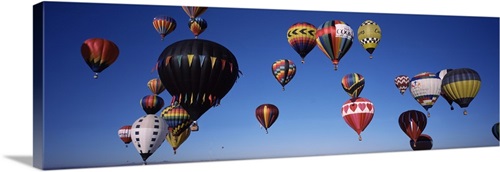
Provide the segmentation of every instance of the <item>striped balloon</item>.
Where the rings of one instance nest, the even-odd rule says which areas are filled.
[[[147,85],[150,90],[154,95],[158,95],[164,91],[165,89],[165,88],[162,83],[160,79],[159,78],[155,78],[150,80],[149,80],[147,84]]]
[[[374,115],[374,109],[375,109],[373,104],[369,99],[359,97],[357,98],[350,99],[344,103],[341,110],[342,116],[345,121],[351,128],[355,130],[359,137],[359,141],[362,141],[361,132],[364,131],[371,121]]]
[[[200,34],[204,32],[208,25],[205,19],[199,17],[195,17],[197,18],[189,19],[188,26],[188,27],[193,34],[194,34],[196,39],[197,39]]]
[[[120,139],[124,142],[126,147],[128,147],[128,144],[132,142],[131,136],[131,132],[130,131],[132,126],[130,125],[124,125],[126,126],[122,126],[118,131],[118,135]]]
[[[140,103],[144,111],[148,114],[156,114],[164,105],[164,100],[160,97],[156,95],[147,95],[140,100]]]
[[[205,12],[208,8],[208,7],[191,6],[182,6],[182,8],[189,17],[190,19],[195,18],[199,16]]]
[[[398,122],[401,129],[410,139],[414,141],[413,147],[416,147],[416,143],[418,139],[421,135],[425,128],[427,123],[427,118],[424,113],[421,112],[416,110],[409,110],[400,114]]]
[[[496,139],[499,140],[499,133],[500,131],[499,124],[497,121],[497,123],[493,125],[492,130],[492,132]]]
[[[155,29],[160,35],[161,36],[161,40],[163,41],[165,37],[176,29],[176,26],[177,24],[174,18],[167,16],[159,15],[161,16],[156,16],[153,20],[153,22],[152,22]]]
[[[403,95],[407,89],[409,85],[410,81],[410,78],[408,76],[404,75],[400,75],[398,76],[394,79],[394,81],[396,86],[400,91],[401,95]]]
[[[287,32],[287,38],[288,42],[295,51],[300,55],[301,59],[301,63],[304,63],[306,55],[316,46],[316,37],[315,39],[316,28],[315,26],[309,23],[305,22],[297,22],[290,27]]]
[[[359,97],[359,96],[363,89],[365,84],[365,80],[363,76],[361,74],[355,73],[351,73],[346,75],[342,78],[341,84],[346,93],[353,98]]]
[[[265,130],[267,135],[268,132],[268,128],[270,128],[274,123],[277,119],[279,115],[279,110],[276,105],[270,104],[262,104],[256,108],[255,115],[258,121]]]
[[[471,102],[479,92],[481,85],[481,79],[479,75],[475,70],[468,68],[462,68],[458,69],[455,69],[447,73],[444,77],[442,83],[442,88],[450,98],[462,108],[467,108]],[[468,110],[464,109],[464,115],[467,115],[467,111]]]
[[[169,131],[173,136],[177,136],[183,132],[184,132],[184,130],[188,129],[193,121],[187,112],[184,108],[178,104],[173,104],[169,106],[165,107],[161,113],[161,117],[167,122]]]
[[[430,114],[428,110],[433,106],[439,97],[441,93],[441,79],[433,73],[429,72],[423,72],[414,76],[410,81],[410,90],[414,98],[428,113],[428,117],[430,117]]]
[[[285,89],[285,85],[287,85],[293,78],[296,72],[296,67],[293,61],[286,59],[282,59],[275,61],[272,65],[272,72],[277,81],[282,85],[283,92]]]
[[[339,62],[345,55],[349,50],[352,45],[354,34],[353,30],[348,24],[342,21],[338,20],[331,20],[327,21],[318,27],[316,33],[316,40],[318,48],[331,60],[334,65],[334,69],[337,70]]]

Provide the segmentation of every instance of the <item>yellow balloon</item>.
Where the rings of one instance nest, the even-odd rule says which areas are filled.
[[[382,33],[381,29],[377,23],[371,20],[366,20],[359,26],[357,34],[358,34],[358,39],[359,41],[362,45],[365,50],[370,54],[370,60],[372,57],[372,55],[374,51],[381,39]]]
[[[169,133],[166,137],[166,139],[169,143],[173,149],[174,150],[174,154],[176,154],[176,150],[181,146],[181,144],[190,136],[191,130],[188,128],[179,135],[180,136],[175,136],[171,133]]]

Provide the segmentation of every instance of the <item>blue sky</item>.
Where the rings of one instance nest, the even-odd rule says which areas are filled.
[[[219,106],[209,110],[199,119],[200,131],[193,133],[174,155],[167,141],[149,158],[148,162],[165,161],[178,162],[204,160],[339,154],[393,151],[411,151],[408,137],[400,130],[397,119],[403,111],[414,109],[426,112],[413,98],[409,91],[402,96],[394,85],[393,78],[402,73],[411,77],[421,72],[437,72],[442,69],[467,67],[474,69],[482,76],[482,88],[468,109],[470,115],[464,116],[457,104],[452,112],[443,97],[429,110],[432,115],[424,132],[434,138],[434,149],[499,145],[489,129],[498,119],[498,29],[498,18],[429,16],[270,10],[209,8],[201,17],[208,21],[208,28],[198,38],[219,42],[234,53],[243,74]],[[150,72],[162,50],[171,43],[181,40],[195,38],[187,27],[188,15],[178,6],[157,6],[70,4],[47,4],[45,14],[46,19],[45,66],[45,162],[48,168],[106,165],[118,165],[130,162],[142,162],[140,157],[132,144],[126,149],[117,135],[117,129],[124,125],[129,125],[145,113],[139,104],[139,99],[151,93],[145,84],[158,74]],[[300,58],[287,42],[286,33],[289,27],[296,22],[308,22],[318,26],[324,22],[333,19],[343,20],[355,31],[364,20],[371,19],[378,23],[382,30],[382,39],[371,60],[357,40],[341,61],[337,72],[327,57],[316,47],[307,55],[305,64],[300,64]],[[349,98],[340,85],[341,76],[353,72],[362,74],[366,81],[364,89],[360,96],[370,99],[374,103],[375,113],[373,120],[362,134],[363,141],[358,141],[356,133],[343,120],[340,113],[341,106]],[[92,78],[93,73],[84,62],[80,53],[80,47],[84,40],[93,37],[100,37],[114,41],[120,49],[118,60],[103,72],[97,80]],[[297,64],[297,73],[284,92],[269,70],[273,61],[283,58],[290,59]],[[280,110],[279,118],[266,135],[255,118],[255,108],[262,103],[274,103]],[[177,20],[177,28],[162,41],[152,25],[152,19],[158,15],[167,15]],[[171,101],[167,91],[159,95],[167,102]]]

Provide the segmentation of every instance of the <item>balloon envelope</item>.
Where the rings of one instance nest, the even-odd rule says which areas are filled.
[[[146,113],[147,114],[156,114],[164,105],[164,100],[160,97],[156,95],[147,95],[140,100],[140,103],[143,109]]]
[[[272,72],[275,78],[280,84],[281,85],[283,90],[285,90],[285,85],[286,85],[292,80],[295,75],[296,71],[296,66],[293,61],[286,59],[282,59],[275,61],[272,65]]]
[[[479,75],[475,70],[468,68],[461,68],[459,69],[454,69],[448,72],[444,77],[442,81],[442,88],[451,99],[462,108],[467,108],[474,98],[475,98],[479,91],[481,86],[481,79]],[[464,110],[464,115],[466,115],[468,111]]]
[[[290,27],[287,32],[287,38],[288,42],[293,49],[299,54],[301,58],[301,62],[304,63],[306,55],[316,46],[316,42],[315,38],[316,34],[316,27],[313,25],[309,23],[305,22],[297,22]]]
[[[410,78],[408,76],[404,75],[401,75],[397,76],[394,80],[396,87],[401,91],[399,92],[403,95],[409,86],[410,80]]]
[[[198,17],[205,12],[208,8],[208,7],[189,6],[182,6],[182,8],[189,17],[190,18],[194,18]]]
[[[410,140],[410,146],[413,150],[417,151],[418,150],[428,150],[432,149],[433,144],[433,140],[432,139],[429,135],[425,134],[421,134],[418,138],[416,142],[412,140]]]
[[[318,48],[331,60],[334,65],[336,71],[337,70],[339,62],[345,55],[349,50],[351,46],[354,35],[352,28],[346,23],[342,21],[338,20],[331,20],[327,21],[318,27],[316,33],[316,40]]]
[[[432,108],[435,103],[438,99],[441,93],[441,79],[433,73],[429,72],[423,72],[414,76],[410,81],[410,93],[411,91],[413,97],[428,113],[428,117],[430,117],[430,113],[427,111],[431,108]]]
[[[357,34],[358,36],[358,40],[366,51],[370,54],[370,60],[372,57],[372,55],[377,46],[380,41],[382,36],[382,32],[379,25],[375,22],[371,20],[366,20],[359,26]]]
[[[121,140],[126,144],[127,144],[131,143],[132,139],[131,141],[131,125],[124,125],[126,126],[122,126],[118,131],[118,135]]]
[[[170,133],[166,136],[166,140],[168,141],[172,148],[174,152],[174,154],[176,154],[176,150],[189,138],[191,131],[190,129],[187,129],[183,131],[178,135],[176,136],[171,133]]]
[[[204,32],[208,25],[205,19],[199,17],[195,17],[197,18],[189,19],[188,26],[190,30],[195,36],[196,39],[200,34]]]
[[[442,90],[441,88],[441,94],[440,92],[441,97],[442,97],[447,101],[450,106],[450,109],[453,110],[454,110],[454,107],[452,106],[453,100],[452,98],[448,96],[448,95],[443,88]],[[448,72],[454,69],[444,69],[436,73],[437,77],[438,76],[442,81],[444,77],[447,73]]]
[[[421,112],[416,110],[409,110],[400,114],[398,122],[401,129],[409,138],[415,142],[417,141],[421,134],[424,130],[427,124],[427,118],[424,113]],[[412,145],[415,147],[416,145],[417,144]]]
[[[188,129],[193,121],[187,112],[184,108],[178,104],[172,104],[164,109],[161,113],[161,117],[167,122],[169,132],[174,136],[178,136],[187,129]]]
[[[215,42],[201,39],[189,39],[176,42],[166,47],[160,55],[157,64],[158,74],[166,89],[172,97],[172,102],[178,102],[188,113],[192,120],[197,120],[208,110],[212,107],[219,105],[221,100],[231,89],[238,78],[240,73],[236,57],[233,54],[229,49]]]
[[[148,158],[159,148],[164,141],[168,132],[166,121],[153,114],[148,114],[139,118],[132,124],[131,135],[132,140],[135,147],[141,156],[145,164]]]
[[[343,105],[341,110],[343,119],[344,119],[347,124],[358,134],[360,142],[362,140],[361,136],[361,132],[365,130],[366,128],[370,123],[373,118],[375,110],[373,103],[369,100],[365,98],[359,97],[355,98],[353,98],[346,101]]]
[[[495,137],[498,141],[499,139],[499,135],[500,127],[499,129],[499,124],[497,121],[497,123],[493,125],[492,129],[492,133]]]
[[[258,121],[261,125],[266,131],[266,135],[268,132],[268,128],[270,128],[274,123],[277,119],[279,115],[279,111],[278,107],[273,104],[261,104],[256,108],[255,115]]]
[[[100,73],[111,65],[117,60],[119,53],[119,49],[117,45],[113,42],[109,40],[101,38],[90,38],[85,40],[81,47],[81,54],[83,58],[86,63],[91,69],[95,73],[94,78],[97,79],[99,73]]]
[[[161,82],[162,81],[158,78],[154,78],[154,79],[149,80],[147,84],[147,85],[149,89],[153,94],[158,95],[164,91],[165,89],[165,88]]]
[[[359,97],[359,95],[362,91],[364,87],[365,83],[365,79],[361,74],[357,73],[351,73],[346,75],[342,78],[341,83],[342,87],[347,94],[353,98]]]
[[[161,40],[164,40],[165,37],[176,29],[176,26],[177,24],[175,19],[171,17],[162,15],[159,15],[154,18],[152,23],[155,29],[161,37]]]

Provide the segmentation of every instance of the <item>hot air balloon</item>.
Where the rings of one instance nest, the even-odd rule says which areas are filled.
[[[193,121],[191,119],[189,115],[185,109],[177,103],[174,103],[164,109],[161,113],[161,117],[167,121],[168,127],[169,133],[170,133],[174,136],[178,136],[187,129],[188,129]]]
[[[176,154],[176,150],[189,138],[191,131],[190,129],[185,129],[187,130],[182,131],[179,135],[175,136],[171,133],[170,133],[166,136],[166,140],[168,141],[172,148],[174,152],[174,156]]]
[[[364,78],[361,74],[357,73],[351,73],[346,75],[342,78],[341,83],[342,87],[347,94],[353,98],[359,97],[359,95],[362,91],[364,87],[365,83],[365,79]]]
[[[159,117],[153,114],[148,114],[143,116],[142,116],[135,121],[132,126],[131,133],[132,142],[144,161],[144,165],[147,165],[146,161],[161,145],[164,141],[168,133],[167,125],[165,121]]]
[[[122,126],[118,131],[118,134],[119,138],[123,141],[126,147],[128,147],[128,144],[132,141],[131,138],[131,134],[130,129],[131,131],[131,125],[124,125],[126,126]]]
[[[499,123],[498,122],[492,126],[492,132],[496,139],[499,140],[499,134],[500,128],[499,127]]]
[[[164,100],[160,97],[156,95],[147,95],[140,100],[140,103],[143,109],[146,113],[147,114],[156,114],[164,105]]]
[[[481,85],[481,79],[479,75],[475,70],[468,68],[462,68],[458,69],[454,69],[448,72],[444,77],[442,81],[442,88],[449,97],[457,104],[462,108],[467,108],[472,101],[478,93],[480,89]],[[464,109],[464,115],[467,115],[467,111],[468,110]]]
[[[400,91],[401,95],[403,95],[408,87],[410,82],[410,78],[408,76],[404,75],[401,75],[397,76],[394,80],[396,86]]]
[[[374,115],[374,104],[369,100],[365,98],[360,97],[356,97],[348,100],[344,103],[341,109],[341,113],[343,118],[348,125],[357,133],[359,137],[359,141],[362,141],[361,132],[363,132],[364,131],[371,121]]]
[[[266,132],[266,134],[268,133],[268,129],[272,126],[277,119],[279,115],[279,110],[276,105],[270,104],[261,104],[256,108],[255,115],[258,121],[264,128]]]
[[[316,39],[317,45],[326,56],[331,60],[334,65],[336,71],[338,68],[339,61],[343,58],[350,48],[352,44],[352,40],[354,36],[352,28],[346,23],[342,21],[338,20],[330,20],[332,21],[327,21],[320,26],[318,28],[316,32]]]
[[[188,113],[192,120],[196,121],[208,110],[212,107],[219,105],[221,100],[232,88],[238,78],[240,73],[236,57],[232,54],[230,50],[219,44],[208,40],[198,39],[188,39],[176,42],[165,48],[158,59],[158,74],[162,82],[166,89],[172,97],[172,102],[178,102]]]
[[[195,38],[198,38],[199,35],[204,32],[208,25],[207,24],[206,20],[202,18],[198,17],[194,18],[189,20],[188,26],[190,30],[195,36]]]
[[[454,109],[453,105],[452,107],[453,99],[450,98],[446,93],[444,89],[441,89],[441,91],[440,95],[447,101],[450,106],[450,109],[453,110],[454,110]],[[444,69],[440,71],[435,74],[442,80],[447,73],[448,72],[452,70],[453,69]]]
[[[275,78],[280,84],[282,87],[283,92],[285,89],[285,85],[286,85],[292,80],[295,75],[296,71],[296,67],[293,61],[286,59],[282,59],[275,61],[272,65],[272,72]]]
[[[149,80],[147,84],[147,85],[150,90],[154,95],[158,95],[164,91],[165,89],[165,88],[161,82],[162,81],[158,78],[154,78],[154,79]]]
[[[429,135],[425,134],[421,134],[418,138],[416,142],[412,140],[410,140],[410,144],[411,148],[415,151],[420,150],[428,150],[432,149],[433,144],[433,140],[432,139]],[[416,146],[413,146],[414,145]]]
[[[189,6],[182,6],[182,8],[186,13],[189,17],[191,19],[198,17],[205,12],[208,8],[209,7],[205,7]]]
[[[293,49],[300,55],[301,59],[301,63],[304,63],[306,55],[316,46],[316,27],[313,25],[309,23],[305,22],[297,22],[290,27],[287,32],[287,38],[288,42]]]
[[[381,30],[378,24],[375,22],[371,20],[366,20],[359,26],[357,34],[359,42],[360,42],[363,47],[370,55],[370,59],[373,59],[372,55],[377,46],[381,39]]]
[[[414,141],[413,147],[416,147],[416,143],[418,139],[424,130],[427,124],[427,118],[424,113],[421,112],[416,110],[409,110],[402,113],[401,114],[398,121],[401,129],[410,139]]]
[[[163,41],[165,37],[176,29],[176,24],[177,24],[175,19],[171,17],[162,15],[159,15],[154,18],[152,23],[157,32],[160,34],[161,38],[162,42]]]
[[[111,65],[117,60],[119,53],[119,49],[117,45],[113,42],[109,40],[101,38],[90,38],[85,40],[81,47],[81,54],[86,63],[91,69],[95,73],[94,78],[97,79],[99,73],[100,73]]]
[[[439,97],[441,93],[441,79],[433,73],[429,72],[423,72],[414,76],[410,81],[410,90],[414,98],[428,113],[428,117],[430,117],[430,112],[428,111],[435,103]]]

